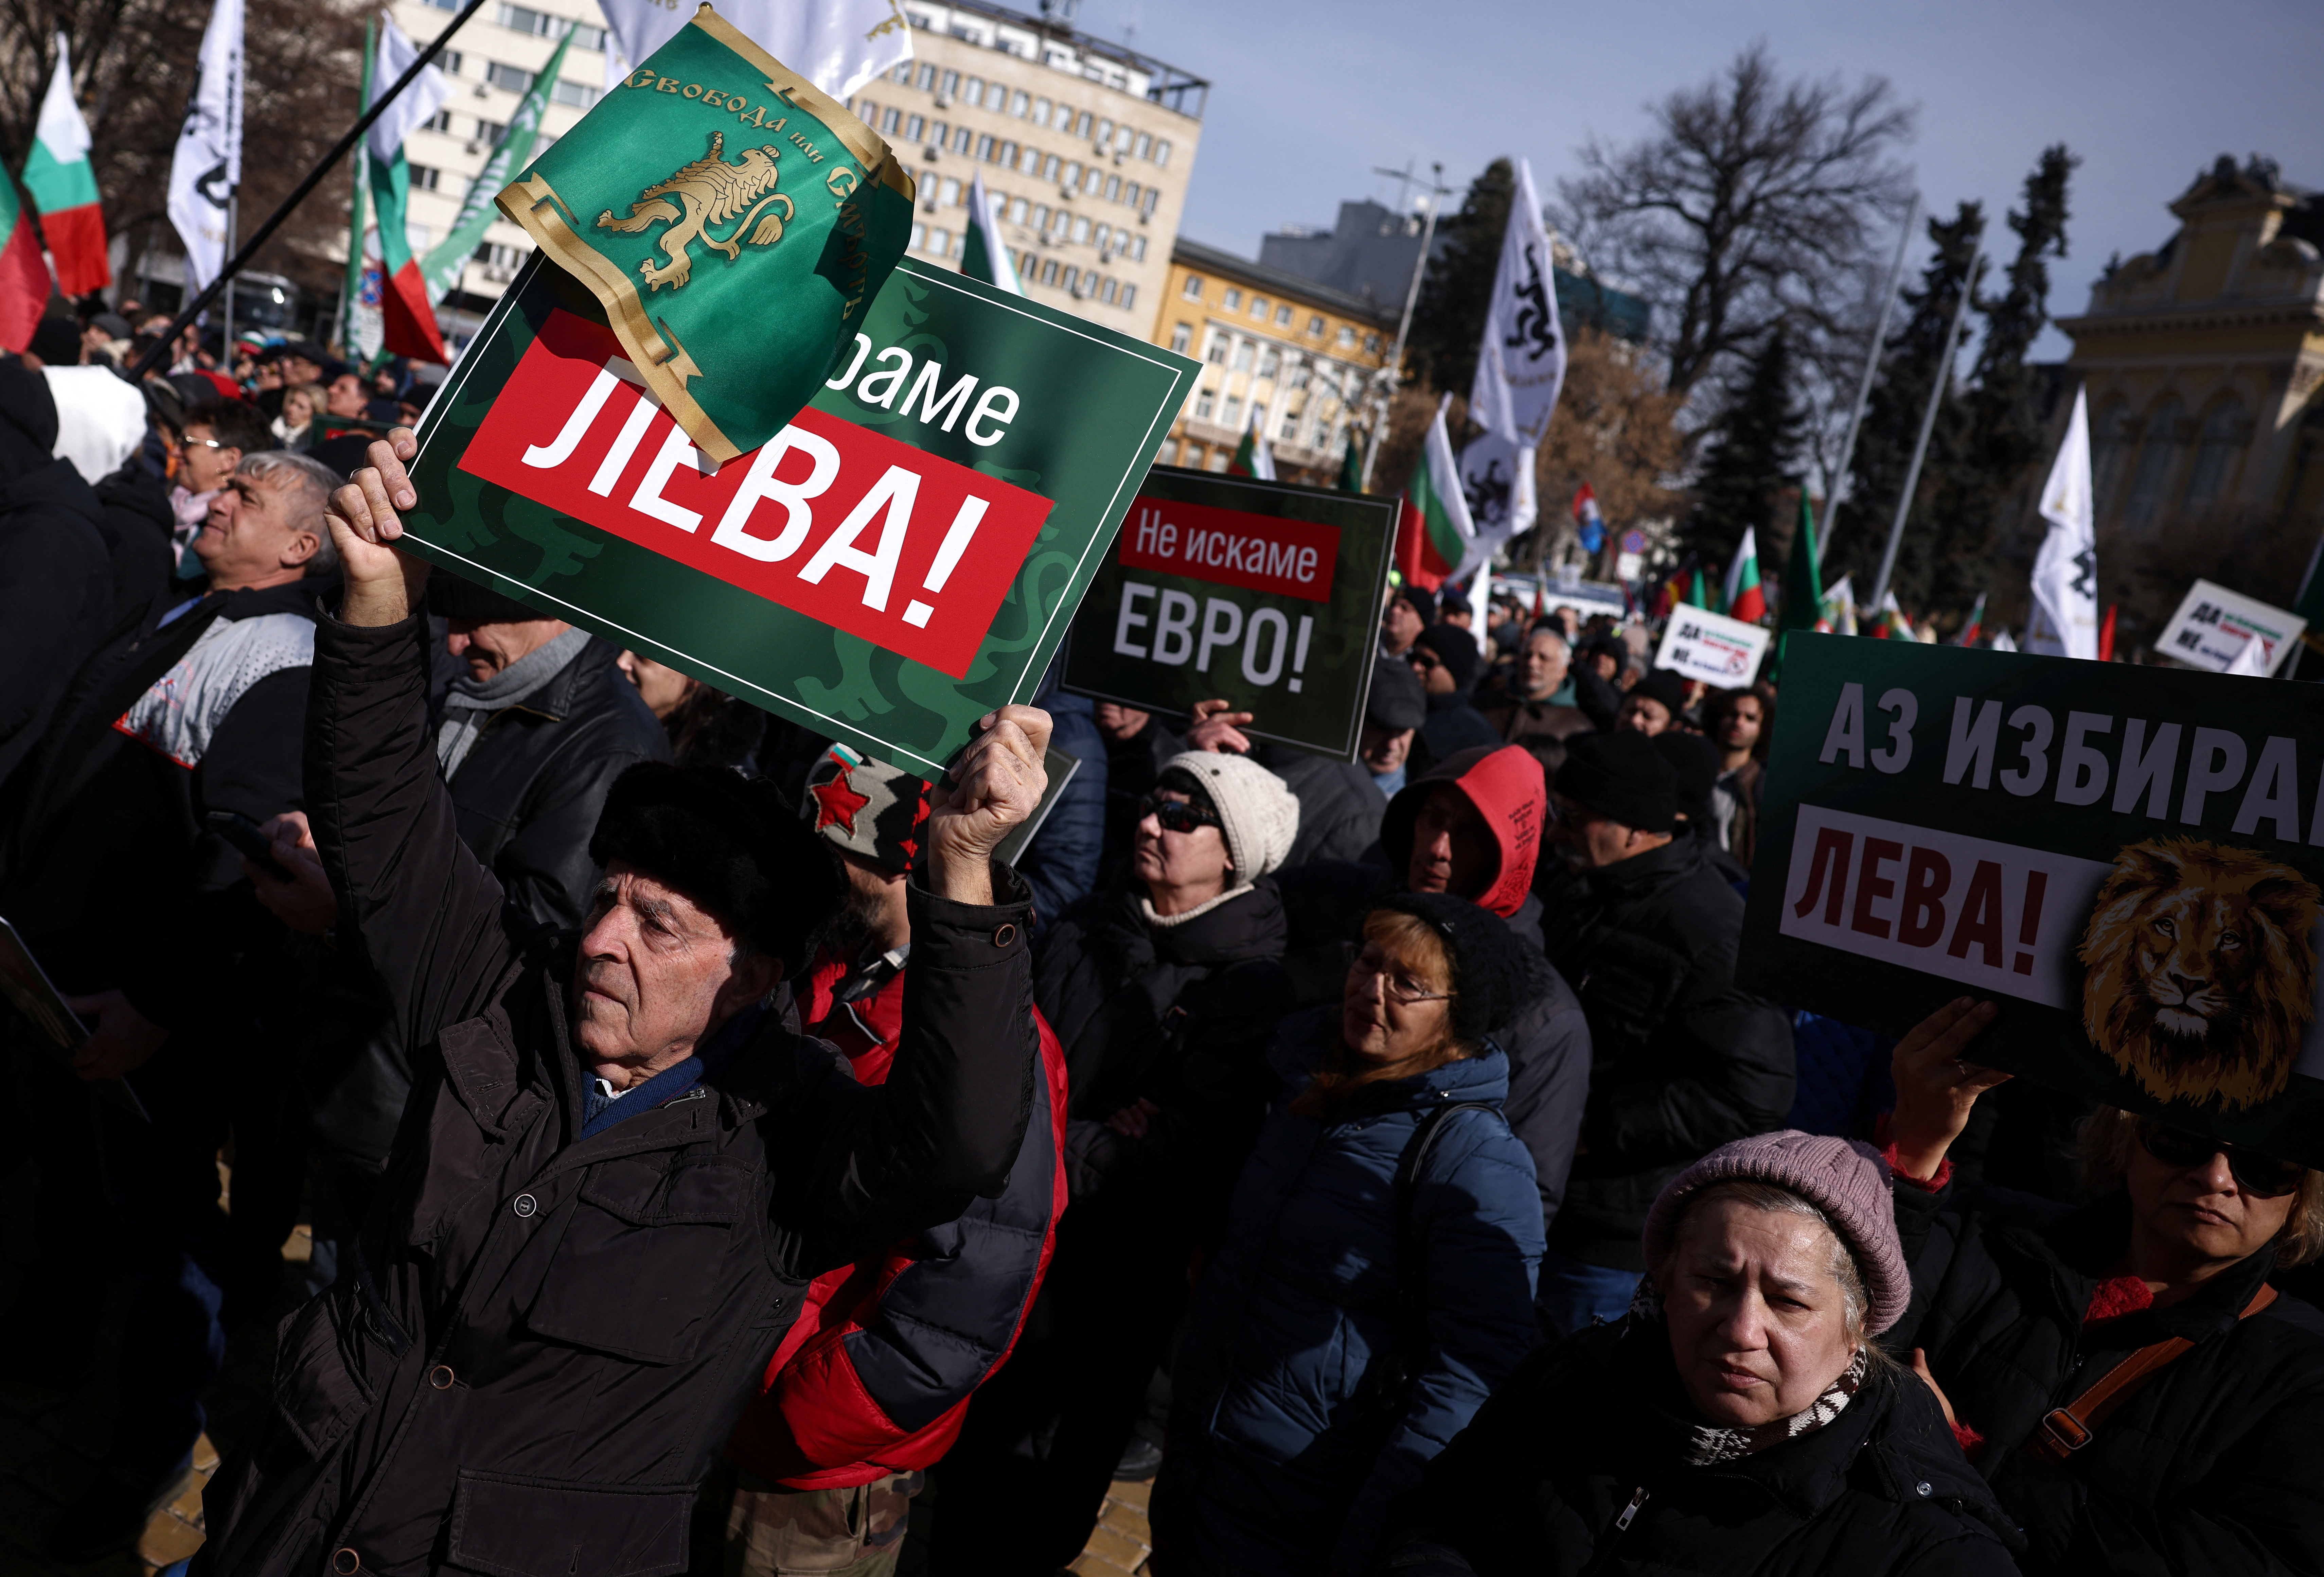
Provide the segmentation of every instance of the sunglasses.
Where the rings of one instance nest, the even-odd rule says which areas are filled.
[[[1166,831],[1186,833],[1202,826],[1223,826],[1215,812],[1188,801],[1164,799],[1149,794],[1136,800],[1134,819],[1141,821],[1151,815]]]
[[[1416,647],[1407,656],[1407,662],[1415,668],[1425,670],[1433,670],[1443,666],[1442,660],[1433,653]]]
[[[2282,1161],[2182,1129],[2147,1120],[2137,1126],[2140,1142],[2150,1156],[2168,1166],[2183,1168],[2205,1167],[2215,1155],[2225,1154],[2233,1177],[2243,1190],[2260,1198],[2276,1198],[2294,1192],[2300,1185],[2305,1168],[2295,1163]]]

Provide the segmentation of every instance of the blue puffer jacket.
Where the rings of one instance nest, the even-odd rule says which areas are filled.
[[[1157,1572],[1212,1576],[1364,1571],[1378,1538],[1380,1511],[1464,1425],[1497,1383],[1525,1356],[1533,1336],[1531,1302],[1545,1236],[1531,1156],[1498,1112],[1459,1111],[1446,1120],[1412,1194],[1414,1233],[1425,1249],[1426,1338],[1408,1414],[1384,1445],[1352,1403],[1374,1356],[1393,1348],[1397,1284],[1391,1186],[1399,1158],[1428,1107],[1450,1102],[1501,1102],[1508,1088],[1508,1059],[1497,1047],[1417,1077],[1364,1090],[1328,1124],[1287,1110],[1339,1027],[1336,1008],[1290,1020],[1270,1057],[1289,1085],[1277,1101],[1237,1186],[1224,1244],[1201,1284],[1177,1363],[1165,1462],[1153,1500]]]

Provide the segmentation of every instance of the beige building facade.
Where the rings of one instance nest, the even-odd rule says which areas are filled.
[[[1171,253],[1168,280],[1150,330],[1154,343],[1202,360],[1204,367],[1160,455],[1163,463],[1222,472],[1254,420],[1268,438],[1279,478],[1320,485],[1337,481],[1350,434],[1369,435],[1373,386],[1392,346],[1399,310],[1198,243],[1180,239]]]
[[[2180,227],[2158,251],[2120,263],[2094,286],[2088,311],[2058,323],[2074,343],[2068,374],[2087,391],[2092,430],[2098,522],[2147,536],[2232,511],[2273,521],[2324,524],[2324,195],[2287,184],[2272,161],[2255,159],[2239,167],[2225,156],[2168,206]]]
[[[919,186],[910,256],[957,267],[965,244],[968,193],[981,174],[1001,226],[1003,242],[1030,298],[1144,339],[1165,278],[1194,160],[1209,84],[1162,63],[1004,7],[963,1],[901,0],[900,9],[912,24],[915,59],[860,90],[850,106],[889,142]]]

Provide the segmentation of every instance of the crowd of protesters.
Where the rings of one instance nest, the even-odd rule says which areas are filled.
[[[1637,623],[1533,599],[1398,587],[1386,604],[1357,757],[1339,762],[1257,740],[1267,721],[1220,697],[1174,718],[1043,690],[992,716],[940,788],[396,550],[419,391],[292,340],[228,359],[189,341],[142,388],[115,377],[165,321],[51,319],[30,356],[0,364],[0,910],[91,1031],[69,1066],[13,1019],[9,1164],[35,1173],[34,1258],[0,1329],[60,1388],[111,1362],[116,1409],[99,1477],[48,1536],[59,1561],[102,1557],[181,1491],[229,1330],[281,1311],[283,1238],[305,1221],[314,1241],[262,1417],[221,1445],[197,1572],[1054,1573],[1078,1557],[1115,1481],[1151,1480],[1155,1573],[2324,1571],[2324,1489],[2304,1452],[2324,1425],[2324,1320],[2296,1291],[2324,1243],[2324,1175],[2004,1079],[1973,1060],[1992,1007],[1960,1001],[1896,1042],[1755,997],[1736,980],[1776,692],[1706,692],[1651,667]],[[994,855],[1043,798],[1049,749],[1080,762],[1022,852]],[[118,1355],[97,1343],[106,1299],[128,1284]]]

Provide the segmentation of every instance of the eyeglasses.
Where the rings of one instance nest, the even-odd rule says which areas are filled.
[[[180,440],[182,447],[189,448],[200,447],[214,449],[224,449],[233,447],[216,439],[198,439],[184,438]]]
[[[2138,1138],[2148,1154],[2169,1167],[2190,1168],[2207,1166],[2215,1155],[2225,1154],[2233,1177],[2245,1191],[2257,1197],[2276,1199],[2298,1189],[2305,1168],[2297,1164],[2275,1159],[2195,1132],[2149,1120],[2138,1124]]]
[[[1401,1005],[1412,1005],[1429,1001],[1449,1001],[1453,993],[1433,991],[1397,971],[1377,953],[1369,947],[1351,964],[1350,979],[1360,993],[1372,978],[1380,980],[1388,999]]]
[[[1140,821],[1150,816],[1167,831],[1184,833],[1203,826],[1222,826],[1222,822],[1215,812],[1189,801],[1165,799],[1148,793],[1135,802],[1135,819]]]
[[[1424,671],[1434,669],[1443,666],[1442,660],[1435,654],[1416,646],[1407,655],[1406,659],[1410,665]]]

